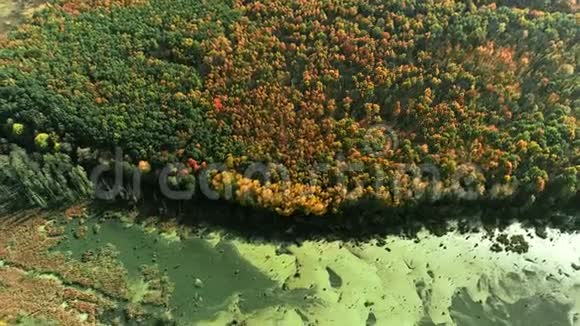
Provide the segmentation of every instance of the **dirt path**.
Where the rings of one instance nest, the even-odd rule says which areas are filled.
[[[34,10],[42,5],[46,1],[38,0],[0,0],[0,33],[4,33],[6,32],[15,25],[21,22],[23,17],[27,15],[31,15]]]

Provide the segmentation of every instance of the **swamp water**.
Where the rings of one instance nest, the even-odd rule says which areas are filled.
[[[89,232],[82,238],[68,237],[53,249],[66,253],[79,260],[84,252],[111,243],[119,253],[118,258],[128,271],[135,287],[139,287],[139,265],[156,263],[168,276],[175,287],[168,305],[168,312],[178,325],[223,325],[243,322],[247,325],[475,325],[580,325],[580,235],[548,230],[546,239],[535,236],[532,231],[515,224],[501,232],[510,235],[524,235],[530,249],[525,253],[489,250],[495,243],[488,233],[462,234],[451,232],[443,236],[435,236],[423,230],[415,239],[393,236],[361,243],[337,241],[305,241],[300,244],[250,241],[234,237],[224,232],[213,232],[203,236],[164,234],[152,228],[129,224],[113,219],[100,222],[97,232]]]

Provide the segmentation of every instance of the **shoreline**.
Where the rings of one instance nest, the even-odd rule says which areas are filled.
[[[284,217],[266,209],[240,205],[239,203],[221,200],[213,201],[199,198],[185,202],[163,202],[144,200],[139,203],[130,205],[122,201],[113,202],[95,201],[91,206],[98,210],[119,209],[123,210],[132,209],[138,212],[141,219],[146,219],[152,216],[159,217],[161,221],[174,221],[179,224],[199,230],[208,230],[223,229],[245,238],[258,238],[272,241],[323,240],[367,240],[376,236],[397,235],[413,237],[424,228],[435,235],[442,235],[450,231],[457,230],[462,233],[475,232],[479,230],[504,229],[515,222],[536,229],[536,234],[543,235],[546,228],[552,228],[567,232],[574,232],[580,230],[580,207],[572,201],[565,207],[558,208],[540,203],[525,207],[512,206],[508,203],[491,203],[487,202],[422,204],[412,207],[404,207],[394,208],[380,205],[376,203],[362,201],[344,208],[340,213],[321,216],[298,215],[290,217]]]

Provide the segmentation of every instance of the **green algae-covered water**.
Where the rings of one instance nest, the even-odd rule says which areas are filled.
[[[141,265],[156,265],[175,285],[165,312],[179,325],[221,325],[244,322],[248,325],[527,325],[580,325],[580,235],[550,230],[541,238],[516,223],[503,232],[507,235],[523,235],[529,247],[526,253],[491,250],[497,243],[489,232],[466,234],[450,232],[442,236],[433,236],[425,230],[412,239],[396,236],[356,243],[345,241],[306,241],[299,243],[256,242],[234,237],[224,232],[214,232],[203,236],[163,234],[154,229],[113,219],[100,221],[91,218],[87,223],[93,231],[80,238],[72,236],[77,222],[70,223],[70,235],[55,248],[80,260],[85,252],[107,245],[113,245],[119,253],[118,258],[127,269],[134,287],[144,286],[139,273]]]
[[[92,229],[99,232],[88,232],[81,240],[71,236],[54,250],[67,252],[80,261],[85,253],[105,245],[112,245],[119,253],[118,258],[128,271],[133,288],[146,286],[140,278],[140,268],[145,265],[154,265],[165,273],[174,285],[168,309],[177,322],[184,325],[197,324],[204,320],[210,320],[223,311],[227,311],[233,302],[242,314],[250,314],[274,305],[286,305],[290,307],[299,307],[307,304],[303,298],[313,291],[309,289],[295,289],[291,291],[283,291],[276,282],[241,256],[233,242],[214,239],[191,238],[182,240],[174,236],[160,235],[138,226],[127,225],[118,220],[109,220],[97,227],[93,220]],[[77,223],[70,223],[70,232],[74,232]]]

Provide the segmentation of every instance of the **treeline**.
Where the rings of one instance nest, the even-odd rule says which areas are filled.
[[[489,0],[470,0],[466,3],[472,3],[476,5],[486,5],[495,4],[498,6],[505,6],[521,8],[527,8],[546,11],[550,11],[573,12],[576,8],[574,7],[575,3],[575,0],[501,0],[497,1]]]

